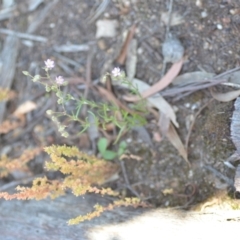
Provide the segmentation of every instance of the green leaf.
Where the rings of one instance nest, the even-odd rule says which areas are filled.
[[[35,75],[32,80],[34,82],[35,82],[41,79],[41,76],[39,75]]]
[[[105,160],[113,160],[117,155],[117,153],[113,151],[107,150],[106,150],[103,155],[102,155]]]
[[[106,138],[100,138],[98,141],[97,145],[98,149],[102,156],[103,156],[107,148],[107,145],[108,143]]]
[[[117,154],[119,157],[123,155],[125,151],[125,149],[119,148]]]
[[[119,148],[126,149],[127,145],[126,141],[121,141],[119,145]]]
[[[120,156],[125,152],[127,145],[128,144],[124,141],[121,141],[119,145],[119,149],[118,150],[117,155]]]

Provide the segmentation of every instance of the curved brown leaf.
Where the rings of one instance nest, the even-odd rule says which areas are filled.
[[[167,87],[175,78],[179,73],[182,67],[183,63],[183,59],[182,59],[178,62],[173,64],[172,66],[162,79],[161,79],[155,84],[143,92],[141,94],[141,98],[138,96],[125,97],[126,100],[128,101],[132,101],[132,102],[140,100],[140,99],[149,97]]]

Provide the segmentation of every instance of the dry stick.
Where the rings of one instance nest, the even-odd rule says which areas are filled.
[[[27,32],[28,33],[32,33],[36,31],[39,26],[43,23],[45,19],[48,15],[53,9],[56,4],[57,4],[59,0],[53,0],[51,3],[51,1],[45,6],[41,12],[40,11],[37,17],[35,17],[35,18],[28,27]]]
[[[121,108],[131,114],[141,114],[141,113],[136,111],[129,108],[125,105],[119,100],[115,97],[115,95],[104,88],[100,86],[97,86],[97,88],[100,94],[103,96],[109,101],[113,103],[117,106]]]
[[[174,101],[178,100],[181,98],[193,93],[194,92],[198,90],[204,89],[218,84],[230,85],[234,86],[233,84],[229,83],[228,83],[226,79],[222,79],[222,77],[226,75],[230,74],[236,71],[240,70],[240,67],[236,67],[236,68],[229,70],[214,77],[212,78],[216,80],[213,80],[207,79],[201,82],[204,84],[201,84],[200,82],[196,84],[197,83],[189,84],[188,86],[177,88],[172,88],[168,90],[166,90],[162,92],[161,93],[162,96],[175,96],[180,93],[185,92],[187,93],[182,94],[182,95],[175,98],[174,97]],[[221,79],[219,79],[220,77]]]
[[[88,17],[87,20],[88,23],[92,23],[94,21],[105,11],[107,7],[110,2],[110,0],[103,0],[102,2],[93,14]]]
[[[240,84],[229,82],[225,82],[227,83],[221,83],[221,85],[230,86],[231,87],[240,88]]]
[[[229,177],[224,176],[223,174],[212,167],[213,166],[208,165],[204,165],[203,167],[208,170],[212,172],[214,175],[223,180],[230,186],[233,186],[234,184],[233,180],[228,178]]]
[[[136,29],[137,24],[134,24],[130,29],[129,31],[126,39],[119,55],[116,60],[116,64],[117,63],[121,65],[123,65],[125,62],[127,54],[128,47],[131,41],[134,36]]]
[[[213,98],[211,99],[201,107],[195,115],[193,120],[191,124],[186,138],[185,147],[185,148],[188,153],[188,145],[191,133],[192,133],[192,130],[195,123],[196,119],[198,116],[207,105],[211,103],[214,99]]]
[[[123,160],[119,160],[120,162],[120,163],[122,170],[123,175],[127,188],[136,196],[140,199],[141,199],[141,196],[134,190],[130,184],[126,171],[126,170]]]
[[[91,73],[92,59],[93,53],[90,51],[89,51],[87,59],[86,70],[86,87],[84,91],[83,98],[86,99],[87,99],[89,92],[89,88],[91,84]],[[87,107],[86,105],[83,105],[82,110],[83,111],[81,111],[83,115],[86,115]]]
[[[170,0],[169,5],[169,9],[168,13],[169,13],[167,26],[166,27],[165,41],[167,40],[170,30],[171,19],[172,13],[173,0]],[[163,63],[163,64],[161,72],[161,78],[163,77],[166,69],[166,62],[164,58]]]
[[[41,36],[29,34],[27,33],[23,33],[14,31],[7,29],[0,28],[0,33],[7,34],[7,35],[16,36],[16,37],[30,40],[42,42],[47,42],[47,38]]]
[[[226,80],[220,80],[218,79],[224,76],[232,73],[236,71],[240,70],[240,67],[235,67],[237,68],[231,69],[214,77],[213,79],[216,79],[216,84],[213,85],[221,84],[224,81],[228,81]],[[200,88],[201,86],[200,87],[199,85],[199,89],[188,91],[190,92],[185,93],[180,96],[173,99],[173,101],[175,101],[179,100],[179,99],[191,94],[196,91],[204,88]],[[206,88],[206,87],[207,86],[203,87]]]
[[[165,39],[167,40],[169,32],[170,32],[170,28],[171,22],[172,12],[173,0],[170,0],[169,3],[169,9],[168,14],[169,12],[168,22],[166,28],[166,32]]]
[[[36,175],[22,179],[21,179],[17,181],[13,181],[9,183],[5,184],[4,185],[0,187],[0,192],[5,191],[8,189],[15,187],[21,184],[27,184],[31,182],[35,179],[41,177],[45,176],[43,175],[45,174],[40,174]]]
[[[189,86],[179,87],[171,88],[162,92],[161,93],[162,96],[169,96],[167,97],[176,96],[178,94],[185,92],[187,92],[184,94],[188,94],[188,95],[196,91],[207,88],[220,84],[222,84],[228,80],[224,79],[221,79],[219,80],[212,81],[214,80],[212,80],[208,82],[198,83],[194,83],[187,85]],[[178,99],[178,97],[175,98]]]
[[[214,77],[214,79],[216,79],[220,77],[222,77],[228,74],[230,74],[238,70],[240,70],[240,67],[236,67],[236,68],[231,69]]]

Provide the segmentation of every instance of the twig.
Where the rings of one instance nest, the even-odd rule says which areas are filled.
[[[42,11],[40,12],[39,13],[31,23],[28,28],[27,31],[27,33],[31,34],[36,31],[39,26],[43,23],[45,19],[54,7],[58,2],[60,0],[52,0],[54,1],[50,1]]]
[[[211,84],[212,86],[223,83],[229,81],[226,79],[218,79],[222,77],[237,71],[240,70],[240,67],[236,67],[236,68],[229,70],[214,77],[212,78],[217,80],[215,81],[217,82],[210,80],[212,81],[208,84],[210,85],[206,84],[205,86],[196,86],[196,88],[192,88],[190,91],[185,93],[180,96],[178,96],[172,100],[174,101],[172,102],[179,100],[179,99],[191,94],[196,91],[202,89],[209,87]],[[175,90],[176,92],[173,94],[172,92],[171,95],[176,95],[176,93],[179,93],[184,92],[180,90]],[[162,93],[161,92],[162,96],[166,96],[167,95],[166,92],[168,91],[166,91]],[[187,91],[189,86],[187,86],[184,91],[185,91]],[[211,81],[207,79],[206,81]],[[191,85],[190,88],[192,87]],[[174,89],[172,90],[174,91]],[[169,91],[171,91],[170,89]]]
[[[213,98],[211,99],[201,107],[195,115],[193,120],[189,128],[189,129],[186,139],[185,144],[185,148],[188,153],[188,147],[189,141],[192,131],[193,127],[198,116],[207,105],[208,107],[208,103],[209,105],[211,101],[212,102],[214,100]]]
[[[125,164],[124,166],[124,161],[122,160],[118,160],[120,161],[120,165],[122,170],[123,175],[126,185],[127,188],[136,196],[140,199],[141,199],[141,196],[134,190],[130,184],[126,171]]]
[[[66,74],[70,76],[74,76],[75,74],[74,70],[72,69],[66,64],[62,61],[60,60],[58,60],[57,63],[59,67],[63,69]]]
[[[166,28],[165,40],[167,40],[170,30],[171,20],[172,16],[172,12],[173,0],[170,0],[169,3],[169,9],[168,14],[169,14],[168,18],[168,22]]]
[[[25,33],[22,33],[14,31],[7,29],[0,29],[0,33],[1,33],[13,36],[14,35],[19,38],[22,38],[35,41],[43,42],[47,42],[47,38],[41,36],[33,35]]]
[[[86,99],[88,98],[89,90],[91,83],[92,79],[91,81],[91,70],[92,62],[93,52],[91,51],[89,51],[87,59],[86,70],[86,82],[85,86],[86,86],[84,91],[83,98]],[[86,105],[83,105],[81,112],[84,115],[86,115],[87,107]]]
[[[162,96],[176,96],[178,94],[185,92],[184,96],[191,94],[196,91],[207,88],[220,84],[227,81],[226,79],[221,79],[217,80],[206,80],[205,83],[194,83],[190,84],[187,86],[182,87],[178,87],[172,88],[168,90],[166,90],[162,92],[161,93]],[[207,82],[208,81],[210,82]]]
[[[9,189],[17,186],[21,184],[27,184],[34,180],[35,179],[39,177],[42,177],[43,175],[44,174],[39,174],[37,175],[36,175],[22,179],[17,181],[13,181],[9,183],[5,184],[4,185],[0,187],[0,192],[5,191]]]
[[[169,9],[168,14],[169,14],[168,18],[168,22],[166,26],[165,41],[168,39],[169,35],[171,22],[172,12],[173,0],[170,0],[169,3]],[[164,58],[163,63],[163,64],[161,72],[161,78],[163,77],[166,69],[166,62]]]
[[[88,44],[84,44],[78,45],[70,44],[72,45],[66,45],[54,46],[54,50],[57,52],[75,52],[88,51],[89,49],[89,48]]]
[[[240,88],[240,84],[229,82],[225,82],[227,83],[221,83],[221,85],[230,86],[231,87]]]
[[[78,69],[79,68],[83,65],[80,64],[76,61],[69,58],[58,53],[54,53],[52,54],[61,60],[61,61],[65,62],[65,63],[73,66]]]
[[[236,68],[231,69],[214,77],[214,79],[217,79],[222,77],[228,74],[230,74],[236,71],[240,70],[240,67],[236,67]]]
[[[213,167],[208,165],[204,165],[203,167],[208,170],[212,172],[214,175],[223,180],[230,186],[233,186],[234,183],[233,180],[232,180],[225,176],[221,173],[215,169]]]
[[[128,47],[130,43],[134,36],[136,29],[136,25],[138,24],[134,24],[130,29],[129,31],[126,39],[119,55],[116,60],[116,63],[120,64],[118,65],[123,65],[126,59]]]
[[[107,7],[110,2],[110,0],[103,0],[101,4],[98,7],[94,13],[88,17],[87,21],[88,23],[92,23],[94,21],[105,11]]]

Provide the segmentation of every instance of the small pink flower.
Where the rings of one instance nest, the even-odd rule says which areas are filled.
[[[45,64],[47,69],[51,69],[54,68],[54,61],[53,61],[49,59],[45,60],[47,61],[44,61]]]
[[[61,76],[56,77],[56,80],[55,80],[58,85],[62,85],[64,82],[64,78]]]
[[[113,77],[114,76],[115,77],[120,76],[121,72],[120,68],[116,67],[112,70]]]

